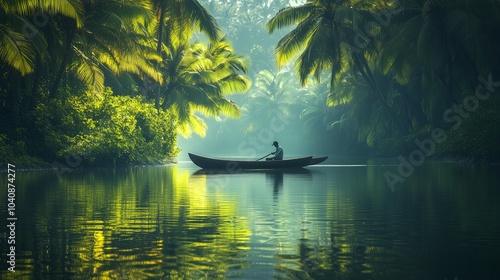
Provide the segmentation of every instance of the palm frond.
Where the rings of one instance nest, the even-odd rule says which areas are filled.
[[[54,0],[32,1],[27,1],[13,1],[12,6],[9,2],[9,12],[16,13],[23,16],[28,16],[35,12],[40,11],[49,13],[54,14],[61,14],[70,18],[74,19],[78,28],[82,27],[84,23],[84,8],[82,2],[77,0]]]
[[[423,22],[423,18],[420,16],[416,16],[404,23],[387,43],[383,46],[382,51],[378,59],[378,65],[384,74],[392,73],[400,84],[407,84],[410,80],[413,71],[413,67],[418,64],[418,59],[416,54],[417,50],[417,43]]]
[[[114,73],[118,73],[120,72],[120,68],[118,60],[113,56],[109,54],[111,53],[106,52],[102,52],[97,54],[98,60],[110,70]]]
[[[0,25],[0,58],[6,62],[23,75],[33,72],[34,68],[34,62],[35,52],[33,46],[27,38],[22,34],[4,25]]]
[[[228,99],[223,98],[225,99],[221,99],[218,105],[219,113],[229,117],[232,118],[239,118],[241,115],[241,111],[240,107],[233,101]]]
[[[332,66],[334,54],[340,51],[335,49],[336,44],[332,42],[333,37],[331,33],[331,29],[328,22],[322,22],[311,36],[306,47],[303,52],[297,60],[297,71],[302,85],[305,85],[308,76],[312,73],[314,73],[315,79],[319,81],[320,74]]]
[[[305,20],[319,8],[312,3],[308,3],[300,6],[290,7],[286,7],[282,9],[272,18],[267,22],[265,27],[268,32],[272,33],[276,30],[282,29],[282,28],[294,25]]]
[[[471,41],[472,41],[476,38],[477,34],[481,33],[481,20],[479,20],[475,14],[469,13],[463,10],[454,10],[448,13],[447,13],[444,19],[446,30],[452,34],[457,38],[461,39],[465,46],[469,45]]]
[[[78,78],[86,84],[92,86],[96,88],[96,90],[100,91],[104,90],[104,74],[97,64],[95,63],[89,58],[81,53],[83,52],[77,51],[80,55],[78,60],[76,60],[70,68],[73,69],[76,76]]]
[[[206,122],[201,118],[195,115],[190,115],[188,121],[183,122],[178,125],[177,130],[183,137],[188,138],[194,133],[198,134],[200,137],[204,138],[206,135],[207,127],[208,129]]]
[[[120,60],[120,71],[123,71],[139,75],[140,76],[146,76],[152,79],[157,82],[161,85],[163,81],[162,73],[155,68],[149,61],[144,58],[135,56],[132,54],[126,56]]]
[[[211,59],[207,58],[199,58],[195,57],[191,58],[187,57],[184,61],[183,64],[187,65],[185,66],[187,71],[194,71],[199,72],[206,71],[213,68],[213,63]]]
[[[147,0],[127,0],[125,1],[105,1],[107,7],[110,11],[114,11],[121,19],[128,20],[135,20],[142,19],[150,21],[154,18],[151,1]]]
[[[197,0],[186,0],[182,2],[185,6],[185,10],[188,11],[188,20],[193,23],[198,27],[200,31],[206,34],[210,40],[214,41],[220,38],[221,31],[215,19]]]
[[[302,22],[293,30],[284,36],[278,43],[276,49],[276,60],[278,67],[280,67],[290,61],[297,54],[304,49],[310,38],[311,34],[315,33],[319,27],[317,19],[312,17],[307,19]]]
[[[246,76],[237,74],[231,74],[233,75],[229,75],[222,79],[218,81],[218,83],[221,93],[225,95],[228,95],[236,93],[243,93],[250,89],[252,83],[250,79]]]

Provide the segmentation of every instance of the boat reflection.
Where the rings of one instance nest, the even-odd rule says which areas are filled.
[[[200,169],[194,172],[192,175],[219,175],[242,174],[252,174],[254,173],[273,174],[279,173],[284,174],[292,174],[311,175],[312,171],[308,169],[304,168],[295,168],[293,169],[241,169],[237,170],[217,169]]]
[[[312,180],[313,174],[311,170],[303,168],[299,169],[269,169],[271,170],[257,169],[254,170],[250,169],[244,169],[236,171],[227,171],[227,169],[200,169],[196,171],[191,175],[193,179],[200,178],[205,176],[217,178],[216,182],[218,182],[218,185],[225,185],[229,180],[228,176],[233,176],[249,174],[253,176],[256,174],[264,174],[267,184],[270,184],[273,188],[273,196],[276,197],[278,196],[283,187],[285,177],[290,178],[291,180],[300,178],[302,180]]]

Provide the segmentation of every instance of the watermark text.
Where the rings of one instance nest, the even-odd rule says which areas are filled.
[[[8,270],[15,273],[16,257],[16,246],[15,248],[16,240],[16,223],[17,219],[16,214],[16,184],[15,186],[16,174],[15,165],[8,163],[7,170],[7,189],[8,193],[7,198],[7,211],[8,215],[7,220],[7,239],[8,249],[7,258]]]

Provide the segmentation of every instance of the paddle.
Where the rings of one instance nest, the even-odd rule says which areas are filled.
[[[270,153],[265,156],[256,160],[257,161],[258,161],[272,154],[273,153]]]

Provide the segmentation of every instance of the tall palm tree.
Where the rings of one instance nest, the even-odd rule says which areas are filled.
[[[36,100],[29,88],[30,84],[36,85],[40,80],[40,72],[36,70],[42,64],[41,59],[48,56],[47,48],[48,42],[42,31],[50,20],[49,15],[56,16],[64,16],[73,19],[77,26],[81,26],[83,22],[81,5],[76,2],[63,0],[59,1],[45,1],[26,0],[22,1],[0,1],[0,67],[3,80],[1,89],[6,92],[3,95],[8,106],[4,106],[5,110],[2,115],[6,116],[6,132],[19,128],[22,121],[21,116],[22,103],[30,103],[29,108],[33,108]],[[34,79],[30,78],[30,74],[34,74]],[[35,17],[36,13],[41,16]]]
[[[68,69],[80,80],[85,84],[91,85],[102,89],[105,82],[105,75],[110,76],[124,72],[132,73],[160,81],[160,76],[149,62],[150,55],[154,53],[153,49],[148,49],[137,29],[136,22],[142,20],[151,18],[151,10],[147,1],[117,1],[94,0],[96,1],[84,1],[83,5],[85,17],[85,24],[80,28],[70,19],[61,19],[59,27],[63,36],[61,40],[62,44],[55,46],[62,50],[60,56],[51,58],[57,63],[58,67],[50,89],[50,97],[56,97],[64,74]]]
[[[475,1],[465,0],[453,1],[431,0],[421,0],[419,1],[402,1],[405,12],[394,17],[390,25],[386,30],[385,38],[378,63],[385,73],[394,75],[401,85],[407,85],[416,79],[422,82],[422,92],[412,97],[416,102],[422,103],[424,112],[431,121],[436,124],[442,121],[442,112],[462,98],[462,93],[472,91],[477,85],[477,75],[488,75],[494,68],[495,54],[492,50],[492,46],[496,44],[494,39],[498,24],[500,9],[499,5],[493,1]]]
[[[251,82],[249,78],[244,75],[249,67],[249,62],[246,57],[236,54],[230,43],[223,39],[208,45],[200,42],[192,44],[186,43],[183,47],[174,49],[171,55],[171,59],[166,61],[162,72],[165,79],[161,89],[161,108],[174,111],[178,117],[179,132],[185,136],[189,136],[193,131],[204,137],[206,128],[204,121],[194,113],[198,112],[213,117],[217,117],[221,114],[237,118],[240,114],[240,108],[232,101],[226,98],[227,95],[246,92],[250,88]]]
[[[331,71],[330,90],[334,93],[335,86],[342,74],[352,69],[360,73],[368,85],[375,98],[383,107],[389,118],[402,130],[406,129],[388,102],[387,97],[379,88],[373,76],[372,67],[367,59],[375,49],[374,44],[364,46],[360,48],[353,48],[351,42],[360,35],[356,24],[363,24],[371,19],[368,14],[375,9],[369,1],[329,0],[308,0],[304,5],[283,8],[267,23],[266,28],[271,33],[279,29],[293,25],[297,26],[280,40],[276,49],[277,63],[279,67],[297,56],[295,64],[298,75],[302,84],[306,83],[309,75],[319,80],[323,71]]]
[[[38,27],[32,22],[28,18],[36,12],[44,13],[45,18],[48,13],[52,13],[61,14],[75,20],[77,26],[82,26],[83,22],[82,13],[82,7],[76,2],[63,0],[61,1],[45,1],[25,0],[23,1],[0,1],[0,59],[4,61],[22,75],[30,74],[34,71],[35,63],[36,47],[43,46],[43,40],[40,36]]]
[[[212,41],[217,41],[220,37],[221,33],[216,21],[200,3],[196,0],[152,0],[154,12],[156,16],[156,23],[154,33],[157,40],[156,49],[157,54],[163,60],[172,59],[172,52],[175,52],[177,48],[183,48],[194,31],[198,30],[205,34]],[[156,107],[160,110],[161,83],[158,83],[154,94]],[[160,61],[155,64],[158,71],[164,66]]]

